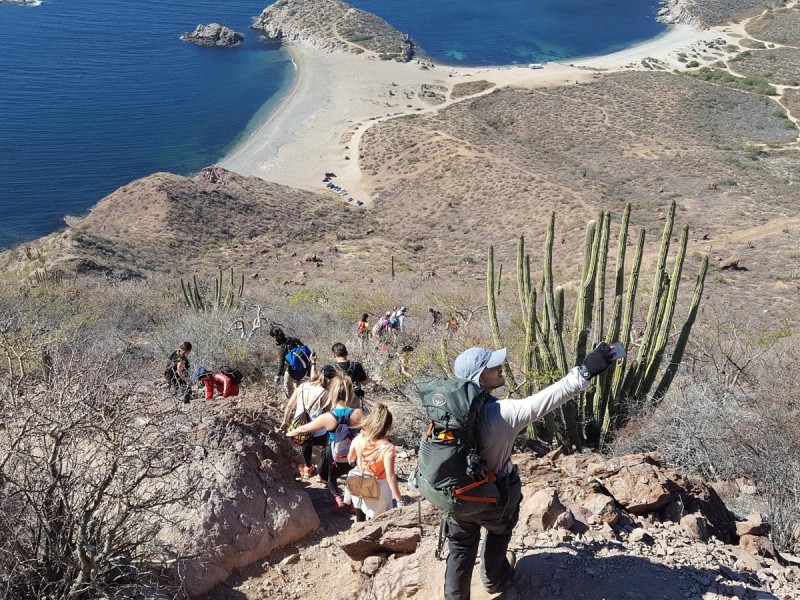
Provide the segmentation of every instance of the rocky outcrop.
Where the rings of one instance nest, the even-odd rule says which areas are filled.
[[[306,492],[295,484],[290,447],[285,440],[273,433],[258,432],[250,425],[235,416],[224,420],[218,416],[207,416],[198,431],[195,448],[201,449],[189,466],[186,475],[194,481],[194,498],[188,507],[175,508],[158,535],[159,542],[172,550],[173,555],[185,557],[177,561],[176,574],[190,598],[204,594],[229,577],[234,570],[264,559],[275,550],[302,538],[319,526],[319,519]]]
[[[774,598],[764,587],[783,598],[793,597],[800,577],[799,568],[784,564],[765,534],[768,530],[757,513],[738,524],[709,486],[665,467],[658,453],[637,454],[609,459],[593,454],[562,456],[555,453],[541,460],[529,455],[516,456],[523,484],[523,503],[510,546],[517,550],[517,570],[512,597],[651,598],[658,585],[670,590],[665,596],[722,600],[731,589],[738,598]],[[360,587],[338,596],[337,600],[373,599],[400,600],[415,597],[434,597],[440,593],[444,566],[432,559],[438,535],[439,512],[424,500],[421,505],[392,510],[367,523],[356,524],[335,542],[355,564],[351,568],[362,577]],[[618,586],[618,579],[625,573],[635,573],[622,590]]]
[[[366,52],[385,60],[410,61],[415,54],[415,46],[410,37],[397,31],[377,16],[354,8],[341,0],[278,0],[254,20],[253,28],[264,32],[267,37],[313,47],[326,52],[332,52],[362,54]]]
[[[41,0],[0,0],[0,4],[10,4],[26,6],[35,6],[41,4]]]
[[[193,32],[188,32],[183,34],[180,39],[198,45],[216,47],[234,47],[240,45],[244,39],[244,35],[217,23],[212,23],[207,25],[200,24]]]

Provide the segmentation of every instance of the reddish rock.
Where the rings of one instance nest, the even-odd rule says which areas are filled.
[[[610,525],[614,525],[618,521],[620,516],[615,504],[614,499],[606,495],[594,493],[586,497],[581,504],[585,508],[599,520]]]
[[[776,558],[775,548],[772,543],[766,536],[744,535],[740,537],[739,544],[740,548],[753,555],[771,558]]]
[[[538,490],[533,496],[524,501],[520,511],[520,518],[527,526],[530,531],[542,531],[553,528],[555,526],[558,516],[565,512],[566,508],[560,503],[557,491],[552,488]]]
[[[686,515],[680,519],[680,525],[685,533],[695,540],[706,542],[709,538],[708,527],[708,523],[706,519],[703,515],[696,513],[692,514]]]
[[[421,537],[419,531],[415,529],[394,529],[387,532],[381,537],[379,541],[381,548],[391,553],[410,553],[415,552],[419,544]]]
[[[769,525],[763,519],[762,515],[758,513],[755,513],[748,515],[745,521],[735,523],[736,533],[739,537],[747,535],[756,536],[766,536],[769,532]]]

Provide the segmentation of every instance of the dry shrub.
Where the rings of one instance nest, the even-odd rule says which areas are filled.
[[[754,481],[772,526],[772,539],[780,549],[797,552],[800,542],[793,534],[800,521],[800,431],[797,427],[800,417],[800,405],[796,396],[800,381],[796,367],[800,354],[791,344],[797,339],[780,341],[748,365],[747,380],[741,385],[728,385],[724,379],[698,376],[686,377],[672,389],[662,406],[647,414],[642,414],[624,430],[610,449],[616,454],[652,450],[660,451],[668,462],[690,472],[712,480],[731,480],[742,477]]]

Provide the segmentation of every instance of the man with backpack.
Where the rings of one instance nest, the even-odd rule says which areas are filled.
[[[273,326],[270,331],[270,335],[275,341],[278,354],[278,371],[273,380],[278,384],[282,379],[286,397],[290,398],[298,384],[311,372],[311,357],[312,351],[298,339],[293,337],[287,337],[281,327]]]
[[[506,349],[494,351],[475,347],[464,351],[455,361],[456,380],[435,380],[421,389],[422,401],[431,420],[420,446],[417,481],[422,495],[448,513],[444,523],[449,549],[445,578],[444,600],[469,600],[472,570],[475,565],[482,528],[487,530],[482,550],[481,577],[484,587],[491,593],[500,593],[514,578],[515,556],[507,550],[519,513],[522,498],[520,478],[511,457],[516,436],[530,424],[556,409],[590,386],[590,379],[606,370],[615,358],[614,349],[602,342],[586,357],[582,366],[574,368],[563,378],[528,398],[500,400],[490,394],[504,385],[503,364],[506,358]],[[460,461],[464,473],[454,472],[451,467]]]
[[[337,342],[332,347],[334,362],[334,367],[343,372],[351,378],[353,385],[354,395],[358,406],[363,409],[363,400],[365,393],[363,388],[370,382],[361,362],[355,361],[351,361],[348,357],[348,351],[346,347],[343,343]]]

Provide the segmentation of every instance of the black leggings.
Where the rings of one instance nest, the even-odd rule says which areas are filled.
[[[303,456],[306,468],[312,466],[313,446],[324,447],[328,445],[328,434],[326,433],[323,435],[310,438],[309,441],[304,444],[302,448]]]
[[[327,485],[330,492],[333,497],[343,495],[337,484],[338,478],[348,473],[353,467],[348,463],[341,463],[334,461],[332,453],[332,446],[329,444],[325,449],[322,456],[319,467],[319,473],[321,477],[327,481]]]

